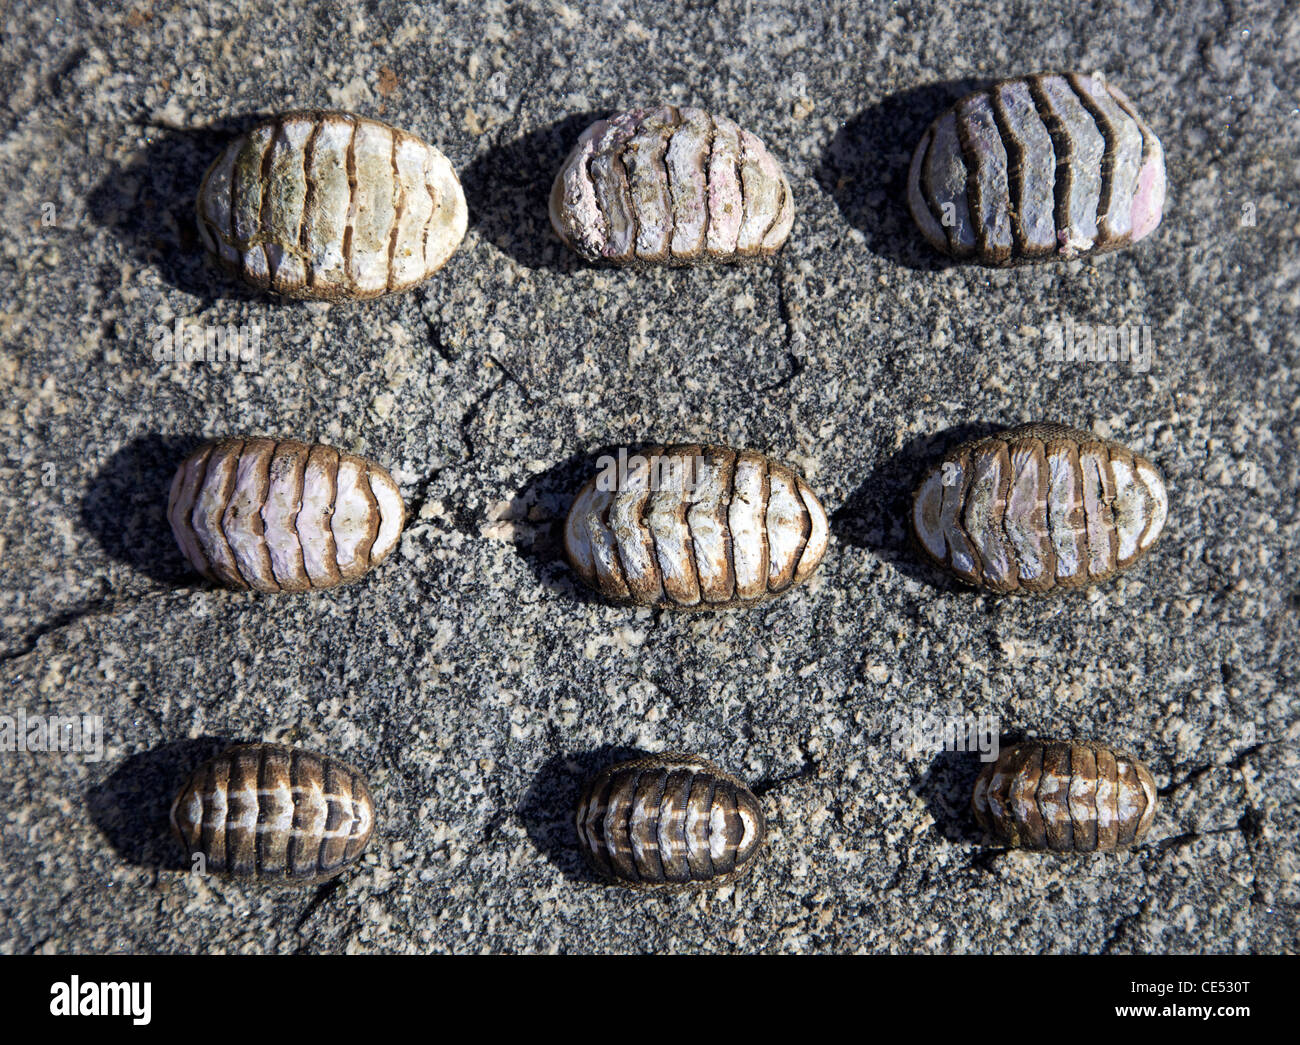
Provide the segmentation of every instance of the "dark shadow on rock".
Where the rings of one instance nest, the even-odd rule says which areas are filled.
[[[643,756],[645,752],[632,748],[613,745],[603,745],[585,752],[551,757],[536,775],[516,810],[531,841],[566,878],[576,883],[610,885],[588,865],[579,848],[574,813],[583,787],[588,779],[609,766]]]
[[[866,479],[831,516],[831,529],[839,539],[849,544],[870,549],[880,558],[911,579],[945,592],[978,595],[978,590],[962,584],[929,562],[913,542],[909,523],[914,491],[929,468],[937,464],[947,452],[968,441],[984,437],[1005,428],[1002,424],[971,422],[912,439],[897,451],[876,465]]]
[[[195,216],[196,196],[204,174],[230,140],[274,114],[256,113],[218,120],[192,129],[147,124],[146,145],[130,161],[111,170],[92,190],[87,204],[90,220],[108,230],[122,242],[137,266],[156,269],[169,285],[210,302],[221,299],[266,300],[268,296],[242,284],[209,259],[198,234]]]
[[[81,504],[81,522],[110,557],[125,563],[160,582],[177,587],[203,582],[181,553],[172,534],[166,514],[170,484],[182,459],[204,441],[202,436],[150,434],[136,438],[114,453],[88,486]]]
[[[169,820],[170,804],[195,768],[236,742],[210,736],[168,743],[127,758],[103,780],[87,789],[84,800],[90,817],[120,857],[129,864],[161,870],[190,870],[181,847],[172,834]]]
[[[976,779],[984,764],[977,752],[951,751],[944,750],[937,754],[927,769],[916,789],[934,820],[934,830],[950,842],[979,846],[983,841],[983,833],[976,821],[970,806],[971,793]]]
[[[523,266],[569,273],[587,264],[561,241],[552,228],[548,215],[548,199],[556,175],[583,130],[608,114],[607,110],[572,115],[509,141],[493,145],[487,152],[473,160],[461,175],[472,225],[479,233]]]
[[[891,94],[846,122],[835,135],[819,163],[816,174],[820,186],[834,198],[846,220],[865,235],[869,249],[912,270],[939,271],[956,263],[931,247],[917,229],[906,204],[906,184],[912,153],[930,123],[956,100],[988,84],[988,80],[960,79],[916,87]]]

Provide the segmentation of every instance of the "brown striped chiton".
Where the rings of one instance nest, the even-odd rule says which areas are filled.
[[[937,249],[956,258],[1000,266],[1045,259],[1067,259],[1119,249],[1148,236],[1161,221],[1167,183],[1162,145],[1125,95],[1099,75],[1046,73],[1004,80],[962,98],[935,120],[914,150],[908,181],[908,203],[914,219],[926,239]]]
[[[288,440],[236,437],[211,441],[192,453],[179,467],[171,487],[167,514],[177,541],[186,558],[207,578],[229,588],[271,592],[321,590],[354,580],[386,559],[397,545],[405,520],[405,507],[398,487],[385,468],[364,458],[320,444]]]
[[[1154,819],[1158,803],[1157,790],[1149,769],[1132,757],[1098,743],[1075,741],[1031,740],[1003,750],[995,761],[986,765],[977,778],[972,795],[972,809],[979,824],[999,844],[1017,848],[1081,853],[1124,849],[1141,840]]]
[[[780,166],[761,140],[729,119],[696,108],[665,106],[621,112],[592,124],[582,135],[555,179],[549,203],[552,224],[562,240],[587,260],[622,265],[685,265],[706,262],[727,262],[770,255],[781,247],[791,231],[794,213],[791,187]]]
[[[1000,593],[1042,593],[1101,582],[1132,565],[1150,549],[1160,535],[1167,517],[1168,501],[1163,477],[1150,461],[1115,442],[1059,424],[1038,423],[1012,428],[954,449],[928,473],[913,496],[911,530],[923,553],[963,581]]]
[[[258,125],[229,143],[204,176],[197,198],[198,227],[204,244],[222,266],[254,287],[289,297],[332,300],[365,299],[411,287],[437,271],[456,250],[466,231],[468,214],[464,194],[451,164],[439,150],[411,134],[375,120],[340,112],[294,110]]]
[[[369,787],[357,769],[333,758],[278,744],[256,743],[234,746],[197,768],[172,802],[170,818],[174,833],[184,848],[192,869],[244,880],[294,885],[312,884],[332,878],[357,862],[369,843],[375,822],[375,806]]]
[[[641,758],[610,767],[592,778],[583,789],[575,814],[579,846],[591,867],[610,882],[630,888],[662,890],[719,887],[734,881],[752,865],[765,837],[765,818],[757,798],[742,781],[697,755],[664,754]]]
[[[585,583],[613,601],[660,608],[709,610],[748,606],[763,602],[808,579],[821,563],[829,538],[828,518],[816,495],[796,472],[755,451],[700,444],[650,448],[635,455],[601,458],[598,471],[577,494],[564,525],[564,547],[569,564]]]

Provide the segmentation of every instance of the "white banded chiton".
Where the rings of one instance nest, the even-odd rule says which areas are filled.
[[[613,601],[663,608],[709,610],[748,606],[763,602],[808,579],[821,563],[829,538],[828,517],[815,494],[797,473],[758,452],[711,445],[690,444],[653,448],[626,459],[626,467],[609,465],[586,483],[576,497],[565,521],[564,547],[570,565],[585,583]]]
[[[369,844],[375,821],[374,801],[366,781],[356,769],[333,758],[278,744],[258,743],[234,746],[197,768],[174,799],[169,819],[192,868],[245,880],[298,885],[331,879],[355,863]]]
[[[622,886],[644,889],[719,887],[735,880],[751,866],[765,836],[765,818],[758,800],[742,781],[697,755],[665,754],[641,758],[608,768],[587,782],[575,812],[579,846],[590,865],[603,877]]]
[[[169,496],[168,517],[181,551],[202,575],[226,587],[268,592],[321,590],[356,579],[388,557],[397,545],[405,520],[405,506],[396,483],[385,469],[370,460],[323,445],[287,440],[236,437],[211,441],[192,453],[178,468]]]
[[[786,175],[760,139],[725,117],[715,116],[697,108],[664,106],[618,113],[591,125],[582,135],[557,176],[550,197],[550,218],[559,237],[587,260],[622,265],[683,265],[709,261],[726,262],[772,254],[782,246],[791,231],[794,213],[792,193]]]
[[[956,448],[928,473],[914,495],[911,516],[912,535],[926,556],[964,581],[999,593],[1044,593],[1103,581],[1134,564],[1157,540],[1167,519],[1168,497],[1162,476],[1152,463],[1115,442],[1058,424],[1036,423],[1013,428]]]
[[[464,194],[451,164],[439,150],[411,134],[378,121],[341,112],[293,111],[258,125],[229,143],[204,176],[197,198],[198,227],[204,244],[222,266],[254,287],[290,297],[332,300],[363,299],[409,288],[437,271],[454,252],[465,234],[468,215]]]
[[[1140,841],[1153,823],[1158,803],[1157,790],[1150,772],[1140,761],[1096,742],[1033,740],[1003,750],[995,761],[986,765],[975,782],[971,805],[978,823],[1000,844],[1023,849],[1081,853],[1124,849]]]
[[[1066,259],[1123,248],[1149,235],[1161,221],[1167,184],[1162,145],[1125,95],[1099,75],[1047,73],[1001,81],[961,99],[934,121],[915,149],[908,179],[908,206],[922,234],[937,249],[954,257],[999,266],[1045,259]]]

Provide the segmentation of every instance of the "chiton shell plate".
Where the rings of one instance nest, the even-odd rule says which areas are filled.
[[[1156,785],[1147,767],[1132,757],[1098,743],[1034,739],[1003,750],[995,761],[986,765],[976,780],[971,805],[978,823],[1000,844],[1023,849],[1068,852],[1112,851],[1129,847],[1143,838],[1153,822],[1158,804]]]
[[[965,582],[1001,593],[1041,593],[1101,582],[1132,565],[1155,544],[1168,516],[1168,496],[1162,476],[1152,463],[1115,442],[1059,424],[1037,423],[1013,428],[955,449],[925,477],[914,495],[911,518],[912,534],[926,556]]]
[[[735,880],[751,866],[765,837],[765,818],[757,798],[742,781],[699,756],[671,753],[637,759],[608,768],[587,782],[575,812],[579,845],[590,865],[601,875],[619,885],[641,889],[718,887]]]
[[[1123,93],[1099,75],[1046,73],[1001,81],[961,99],[934,121],[916,148],[909,171],[908,200],[912,216],[927,240],[937,249],[955,257],[998,266],[1044,259],[1066,259],[1123,248],[1149,235],[1161,221],[1167,187],[1162,144]]]
[[[625,474],[614,475],[612,466],[588,480],[573,502],[564,526],[564,547],[570,565],[586,584],[615,601],[669,609],[724,609],[758,604],[808,579],[821,563],[830,536],[827,515],[815,494],[797,473],[758,452],[712,445],[689,444],[649,449],[629,459]]]
[[[228,875],[233,878],[287,884],[310,884],[334,877],[356,862],[369,843],[376,818],[373,798],[366,781],[356,769],[336,759],[284,745],[259,743],[234,746],[197,768],[171,804],[171,824],[193,867],[198,865],[195,857],[201,854],[204,873]]]
[[[685,265],[708,261],[725,262],[768,255],[781,248],[791,230],[794,214],[792,192],[784,172],[761,140],[729,119],[696,108],[667,106],[619,113],[591,125],[581,136],[556,178],[550,198],[550,218],[559,237],[587,260],[622,265]]]
[[[198,226],[203,243],[224,267],[254,287],[290,297],[333,300],[370,298],[411,287],[440,269],[460,244],[467,228],[468,212],[462,188],[447,158],[437,149],[411,134],[378,121],[341,112],[294,110],[257,126],[230,142],[205,175],[197,199]]]
[[[195,451],[179,466],[169,496],[168,517],[181,551],[202,575],[226,587],[271,592],[324,589],[356,579],[386,559],[397,545],[405,520],[405,508],[399,489],[387,471],[370,460],[326,446],[290,440],[239,437],[214,440]]]

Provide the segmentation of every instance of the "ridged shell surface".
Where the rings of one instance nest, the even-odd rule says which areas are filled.
[[[1168,497],[1162,475],[1148,460],[1109,440],[1058,424],[1038,423],[1017,427],[955,449],[926,476],[914,495],[911,524],[916,541],[927,556],[965,582],[1003,593],[1044,593],[1103,581],[1134,564],[1157,541],[1168,515]]]
[[[375,820],[374,801],[365,781],[355,768],[329,757],[274,743],[235,746],[198,767],[171,806],[171,825],[193,865],[195,854],[202,854],[204,872],[242,879],[307,885],[334,877],[356,862],[369,843]]]
[[[1002,81],[962,99],[936,119],[915,149],[909,175],[907,200],[914,219],[929,243],[949,255],[992,265],[1005,265],[1044,259],[1065,259],[1122,248],[1150,234],[1161,220],[1167,189],[1162,145],[1125,95],[1097,74],[1038,74]]]
[[[560,238],[586,259],[622,265],[692,264],[704,261],[731,261],[771,254],[782,246],[791,231],[794,213],[792,193],[782,169],[761,140],[732,121],[695,108],[665,107],[622,112],[595,123],[583,133],[555,180],[550,199],[551,221]]]
[[[664,754],[627,762],[605,770],[586,784],[575,814],[579,845],[593,869],[618,884],[639,889],[717,887],[734,880],[751,865],[765,838],[765,819],[759,802],[744,783],[697,755]]]
[[[232,140],[205,175],[197,199],[198,224],[203,243],[224,267],[253,286],[291,297],[336,300],[371,298],[413,286],[439,269],[455,251],[466,231],[468,214],[464,194],[451,164],[439,150],[408,133],[378,121],[341,112],[301,111],[285,113]]]
[[[178,468],[169,496],[168,517],[180,549],[200,573],[224,587],[272,592],[324,589],[356,579],[388,557],[398,543],[406,516],[400,491],[387,471],[372,461],[327,446],[296,441],[238,437],[213,441],[193,452]]]
[[[986,765],[978,777],[972,795],[972,807],[978,823],[1001,844],[1024,849],[1069,852],[1112,851],[1128,847],[1141,839],[1154,819],[1158,802],[1156,787],[1148,768],[1134,759],[1099,743],[1035,740],[1003,750],[995,761]]]
[[[591,479],[577,495],[565,521],[565,553],[573,569],[586,584],[615,601],[665,608],[710,610],[749,606],[766,600],[811,577],[826,551],[829,533],[827,516],[816,495],[794,471],[755,451],[696,444],[646,450],[631,459],[624,475],[608,483],[604,471]]]

